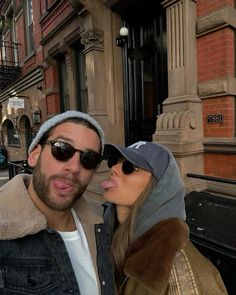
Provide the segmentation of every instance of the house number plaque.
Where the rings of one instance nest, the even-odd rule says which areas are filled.
[[[211,114],[207,115],[207,123],[222,123],[224,118],[223,114]]]

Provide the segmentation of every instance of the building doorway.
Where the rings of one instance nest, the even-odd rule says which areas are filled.
[[[163,101],[168,97],[167,72],[167,60],[166,37],[166,20],[164,8],[159,4],[158,9],[156,1],[149,1],[149,3],[142,1],[135,1],[132,6],[127,8],[123,11],[122,16],[124,26],[128,28],[129,32],[127,42],[123,49],[124,81],[125,135],[125,144],[128,145],[136,141],[141,140],[152,141],[152,135],[155,133],[157,116],[162,113],[162,107]]]

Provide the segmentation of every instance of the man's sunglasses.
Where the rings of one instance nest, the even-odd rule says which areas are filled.
[[[129,161],[128,160],[119,158],[118,158],[113,157],[109,158],[107,162],[107,166],[110,168],[115,165],[122,162],[122,172],[126,175],[133,173],[134,171],[138,171],[138,167],[137,167],[132,163]]]
[[[80,162],[83,167],[88,170],[91,170],[96,168],[100,163],[102,159],[102,156],[98,153],[90,149],[87,149],[83,151],[75,148],[70,144],[66,142],[59,141],[53,140],[49,140],[43,143],[44,144],[50,144],[51,146],[51,153],[54,158],[59,161],[64,162],[65,162],[72,158],[76,152],[79,152],[80,156]]]

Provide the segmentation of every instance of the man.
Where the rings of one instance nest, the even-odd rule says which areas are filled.
[[[29,148],[28,164],[34,168],[33,175],[19,174],[0,188],[0,294],[79,294],[83,295],[114,294],[111,267],[108,252],[108,231],[98,211],[89,204],[82,196],[102,158],[104,142],[104,133],[99,124],[89,115],[76,111],[67,111],[48,120],[43,124]]]

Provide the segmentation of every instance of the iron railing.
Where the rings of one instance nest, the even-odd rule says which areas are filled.
[[[236,180],[234,179],[225,178],[213,176],[208,175],[196,174],[191,173],[187,173],[186,175],[187,177],[196,178],[207,180],[226,183],[232,184],[236,184]]]
[[[20,77],[21,69],[19,65],[19,43],[6,41],[0,41],[0,91],[4,90],[7,87]]]
[[[8,161],[8,168],[9,176],[9,180],[15,176],[20,173],[23,173],[32,174],[33,171],[29,166],[26,159],[21,161]]]

